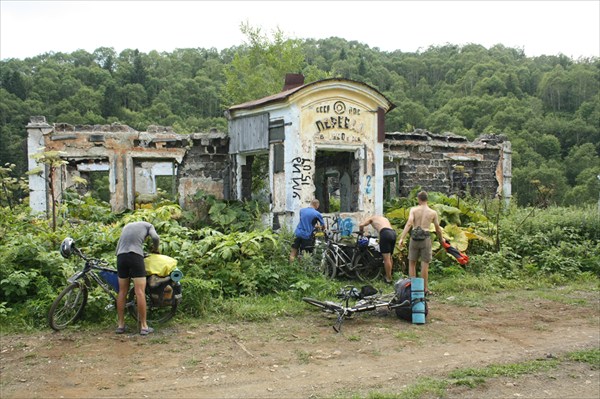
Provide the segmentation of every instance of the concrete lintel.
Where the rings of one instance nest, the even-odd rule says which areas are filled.
[[[53,134],[49,137],[53,141],[68,140],[72,140],[77,139],[77,135],[73,134]]]
[[[146,159],[171,159],[175,160],[179,164],[181,164],[186,152],[185,148],[178,149],[164,149],[160,151],[128,152],[128,156],[133,159],[137,158]]]
[[[111,170],[110,169],[110,166],[108,162],[104,162],[106,163],[82,163],[77,165],[77,170],[83,172],[107,171]]]
[[[456,161],[483,161],[484,159],[483,155],[474,153],[466,153],[468,154],[460,153],[443,153],[444,159],[448,159]]]

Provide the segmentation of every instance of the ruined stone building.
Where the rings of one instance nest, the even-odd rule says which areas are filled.
[[[308,205],[313,198],[320,199],[322,212],[339,214],[350,231],[363,216],[382,212],[384,199],[407,195],[414,187],[451,194],[460,194],[468,191],[474,195],[509,198],[511,194],[511,146],[501,136],[485,135],[472,142],[452,134],[434,134],[421,130],[404,133],[385,132],[385,116],[394,106],[386,97],[367,84],[344,79],[330,79],[304,84],[302,75],[287,75],[285,89],[274,95],[230,107],[226,112],[229,123],[228,134],[215,132],[180,135],[165,127],[150,126],[147,132],[138,132],[125,125],[75,126],[64,124],[48,125],[43,117],[33,117],[27,127],[29,155],[36,153],[42,148],[64,152],[63,159],[69,163],[56,172],[56,195],[72,185],[75,177],[89,178],[91,174],[99,172],[108,178],[111,205],[114,211],[134,208],[137,197],[156,193],[158,179],[166,179],[183,208],[199,189],[220,198],[237,200],[254,199],[270,202],[269,220],[274,228],[285,227],[291,230],[297,221],[299,209]],[[48,209],[48,188],[46,175],[30,177],[30,201],[32,209],[43,212]],[[37,165],[30,159],[30,170]]]
[[[73,186],[76,176],[89,180],[92,173],[101,173],[108,177],[111,207],[115,211],[134,208],[136,199],[157,192],[157,179],[163,176],[170,177],[175,196],[179,198],[181,205],[185,207],[186,200],[199,189],[223,199],[228,175],[228,136],[224,133],[214,132],[185,135],[176,134],[169,128],[150,126],[147,132],[139,132],[127,126],[117,124],[96,126],[74,126],[63,123],[48,126],[44,117],[32,117],[28,126],[28,151],[30,155],[37,153],[43,147],[45,151],[62,151],[62,158],[69,163],[55,172],[55,197],[59,198],[63,191]],[[31,208],[35,211],[47,211],[49,198],[47,179],[48,168],[44,167],[41,175],[32,175],[29,180]],[[30,170],[39,165],[30,157]]]

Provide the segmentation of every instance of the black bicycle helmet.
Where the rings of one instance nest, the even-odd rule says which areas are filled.
[[[75,243],[73,239],[69,237],[66,237],[62,242],[60,247],[60,251],[61,255],[65,258],[69,258],[72,254],[74,251],[75,247]]]

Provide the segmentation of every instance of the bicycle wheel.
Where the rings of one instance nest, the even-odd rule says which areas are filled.
[[[381,254],[375,253],[368,250],[363,250],[357,253],[353,261],[353,269],[358,279],[362,281],[373,280],[378,278],[381,276],[383,267],[383,258]]]
[[[307,303],[311,305],[315,306],[325,311],[336,313],[338,313],[343,310],[342,306],[336,304],[331,302],[324,301],[320,301],[312,298],[307,297],[303,297],[302,300]]]
[[[81,315],[86,305],[88,296],[87,288],[84,283],[74,282],[65,288],[54,301],[51,306],[48,315],[48,322],[51,328],[57,331],[61,330],[78,319]]]
[[[333,253],[332,253],[331,249],[327,248],[323,253],[321,257],[320,264],[320,270],[323,275],[331,279],[335,279],[337,272],[337,268]]]
[[[148,324],[158,324],[166,322],[174,316],[176,312],[178,304],[174,302],[171,306],[158,306],[154,305],[148,291],[145,295],[146,299],[146,318]],[[138,310],[137,309],[137,304],[134,287],[131,287],[127,299],[127,307],[130,314],[135,320],[139,322]]]

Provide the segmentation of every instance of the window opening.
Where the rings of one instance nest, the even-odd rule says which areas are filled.
[[[397,171],[394,169],[385,169],[384,172],[384,185],[383,189],[384,193],[384,199],[388,201],[393,199],[399,196],[399,179]]]
[[[269,152],[245,156],[246,160],[244,167],[242,165],[242,200],[255,200],[261,202],[269,202],[270,187],[269,180]]]
[[[452,165],[450,173],[451,179],[451,193],[456,194],[457,196],[462,198],[468,194],[474,194],[473,189],[473,178],[475,171],[475,162],[458,162]]]
[[[106,160],[70,160],[66,170],[65,179],[63,189],[72,190],[76,191],[78,195],[82,196],[88,194],[94,199],[110,203],[111,196],[109,179],[110,173],[109,166]],[[77,179],[82,179],[86,181],[83,185]]]
[[[87,192],[90,193],[91,197],[105,202],[110,203],[109,175],[109,171],[91,171],[86,173],[86,180],[88,180]]]
[[[135,177],[134,175],[136,197],[138,202],[143,203],[152,202],[160,198],[163,198],[175,201],[177,192],[177,164],[171,160],[147,160],[137,159],[134,163]]]

